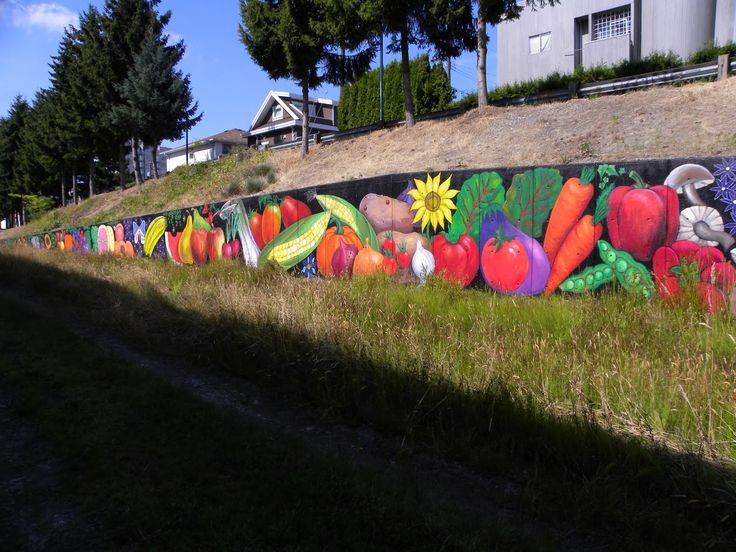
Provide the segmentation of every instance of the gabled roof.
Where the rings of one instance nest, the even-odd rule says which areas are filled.
[[[291,101],[299,101],[303,102],[303,96],[299,94],[271,90],[267,95],[251,123],[251,129],[256,128],[263,118],[269,114],[271,107],[274,103],[278,103],[295,119],[301,119],[303,113],[298,109],[292,105]],[[319,98],[310,98],[309,103],[329,105],[337,105],[337,102],[329,99]]]
[[[241,129],[235,128],[207,137],[200,139],[194,140],[189,143],[189,149],[194,149],[204,145],[218,142],[226,144],[247,144],[247,138],[242,137],[245,132]],[[160,152],[167,156],[178,153],[186,149],[186,144]]]

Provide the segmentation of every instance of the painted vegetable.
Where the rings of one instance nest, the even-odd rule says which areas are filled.
[[[367,276],[379,274],[384,271],[384,261],[385,257],[379,252],[368,246],[366,246],[357,253],[353,266],[353,276]]]
[[[475,241],[467,234],[461,235],[456,242],[450,242],[445,234],[438,234],[432,242],[432,252],[435,262],[435,272],[447,280],[456,282],[465,288],[474,279],[478,272],[480,259],[478,247]]]
[[[262,205],[263,211],[261,225],[261,236],[264,246],[270,243],[281,231],[281,212],[279,206],[274,199],[268,196],[264,196],[258,201]]]
[[[599,254],[602,261],[614,270],[614,273],[621,286],[628,291],[632,291],[637,293],[648,299],[652,297],[655,287],[649,272],[645,266],[635,260],[628,252],[616,250],[611,244],[604,240],[599,240],[598,243]]]
[[[352,228],[359,238],[364,247],[369,246],[377,251],[379,248],[378,240],[375,231],[363,214],[351,204],[345,200],[336,196],[328,195],[317,195],[315,198],[325,211],[330,211],[334,217],[338,219],[344,224]]]
[[[354,243],[346,243],[342,237],[338,237],[338,246],[334,251],[331,261],[331,266],[332,274],[339,277],[352,275],[354,262],[359,250],[359,249]]]
[[[424,248],[420,240],[417,244],[416,251],[412,257],[411,264],[412,270],[415,275],[420,281],[420,285],[424,285],[427,278],[435,271],[435,260],[430,250]]]
[[[472,176],[464,182],[456,198],[456,209],[453,215],[449,233],[451,236],[450,241],[463,234],[468,234],[475,242],[479,240],[482,224],[485,217],[495,210],[499,209],[504,204],[505,194],[501,176],[495,172],[485,172]]]
[[[660,247],[655,253],[652,261],[653,273],[658,294],[664,301],[679,301],[686,297],[685,290],[691,286],[697,291],[701,307],[708,312],[715,312],[726,306],[727,302],[726,296],[730,296],[736,286],[736,270],[732,264],[725,261],[725,257],[721,250],[710,246],[700,246],[688,240],[678,240],[668,247]]]
[[[487,216],[483,221],[480,237],[483,255],[481,269],[485,282],[493,289],[501,293],[514,294],[533,295],[541,293],[549,276],[550,266],[548,258],[539,242],[518,229],[511,224],[499,208]],[[510,241],[513,250],[505,251],[503,255],[498,255],[499,251],[494,251],[501,243]]]
[[[430,249],[430,241],[425,237],[417,232],[403,233],[396,231],[392,231],[390,232],[385,232],[379,235],[379,240],[383,250],[385,240],[389,238],[395,243],[395,250],[402,251],[402,247],[409,255],[412,258],[420,241],[425,249]]]
[[[261,249],[257,243],[256,236],[251,229],[251,222],[248,218],[243,201],[239,199],[234,205],[234,214],[238,215],[233,219],[235,223],[234,225],[237,230],[237,234],[239,238],[239,242],[233,240],[230,242],[233,259],[238,256],[240,246],[242,248],[242,253],[246,265],[252,267],[257,267]],[[229,208],[228,203],[221,209]]]
[[[638,261],[649,261],[659,247],[672,244],[677,237],[679,225],[679,204],[677,192],[668,186],[655,186],[647,188],[635,172],[630,175],[639,181],[638,186],[619,186],[610,195],[607,222],[611,243],[614,248],[628,252]]]
[[[600,264],[585,269],[584,271],[565,280],[558,288],[562,291],[576,293],[580,293],[592,291],[604,284],[612,282],[616,279],[613,268],[606,264]]]
[[[285,269],[291,268],[303,260],[315,249],[326,232],[330,217],[330,212],[322,212],[303,219],[300,224],[294,224],[279,234],[263,248],[258,258],[258,268],[262,267],[267,261],[274,261]]]
[[[360,239],[354,231],[349,227],[342,224],[339,219],[336,219],[336,225],[332,227],[328,228],[318,246],[316,255],[317,261],[317,267],[320,274],[325,277],[329,277],[333,275],[332,261],[334,253],[340,245],[341,241],[346,244],[354,245],[358,249],[362,249],[363,245]]]
[[[283,224],[285,229],[299,220],[306,218],[312,214],[311,209],[303,202],[288,195],[282,199],[280,209]]]
[[[595,175],[595,170],[586,167],[580,178],[571,178],[566,181],[552,209],[545,235],[543,246],[551,264],[554,264],[556,256],[565,239],[582,215],[593,196],[595,188],[591,183]]]
[[[262,220],[262,214],[255,212],[251,212],[247,217],[250,232],[254,239],[259,250],[263,248],[264,245],[262,235],[262,229],[263,225]]]
[[[553,293],[564,280],[587,259],[595,247],[603,232],[602,222],[607,216],[609,198],[613,185],[609,185],[600,195],[597,201],[595,215],[585,215],[579,219],[564,238],[556,253],[544,291],[545,295]]]
[[[542,229],[548,218],[550,212],[562,188],[562,177],[558,169],[537,168],[514,176],[511,185],[507,191],[503,209],[504,214],[510,223],[527,235],[533,238],[538,238],[542,236]]]
[[[410,206],[404,202],[387,196],[368,193],[361,201],[359,205],[359,210],[365,217],[373,228],[376,233],[394,230],[406,233],[412,232],[413,228],[413,215],[410,211]]]

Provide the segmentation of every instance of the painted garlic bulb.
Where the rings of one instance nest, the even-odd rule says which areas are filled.
[[[420,239],[417,243],[417,247],[411,262],[412,269],[414,273],[419,279],[422,285],[424,284],[428,276],[434,272],[435,268],[435,260],[433,254],[429,251],[423,248]]]

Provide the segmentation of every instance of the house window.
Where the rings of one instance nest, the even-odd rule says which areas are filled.
[[[534,35],[529,37],[529,54],[539,54],[540,52],[549,51],[551,48],[551,32]]]
[[[189,159],[193,160],[195,158],[195,154],[192,152],[190,153],[189,154]]]
[[[593,33],[592,40],[600,40],[628,34],[630,33],[631,25],[631,10],[630,5],[604,12],[593,14]]]
[[[292,101],[292,105],[297,109],[300,111],[302,110],[303,103],[300,101]]]
[[[272,111],[272,120],[279,120],[283,118],[283,108],[282,106],[277,104],[273,106]]]

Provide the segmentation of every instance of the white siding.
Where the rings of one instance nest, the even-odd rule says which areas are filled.
[[[222,143],[215,143],[202,148],[201,146],[195,147],[190,146],[189,151],[189,165],[194,164],[219,158],[222,152]],[[186,165],[186,152],[183,150],[172,155],[168,155],[166,164],[167,172],[170,172],[179,167]]]

